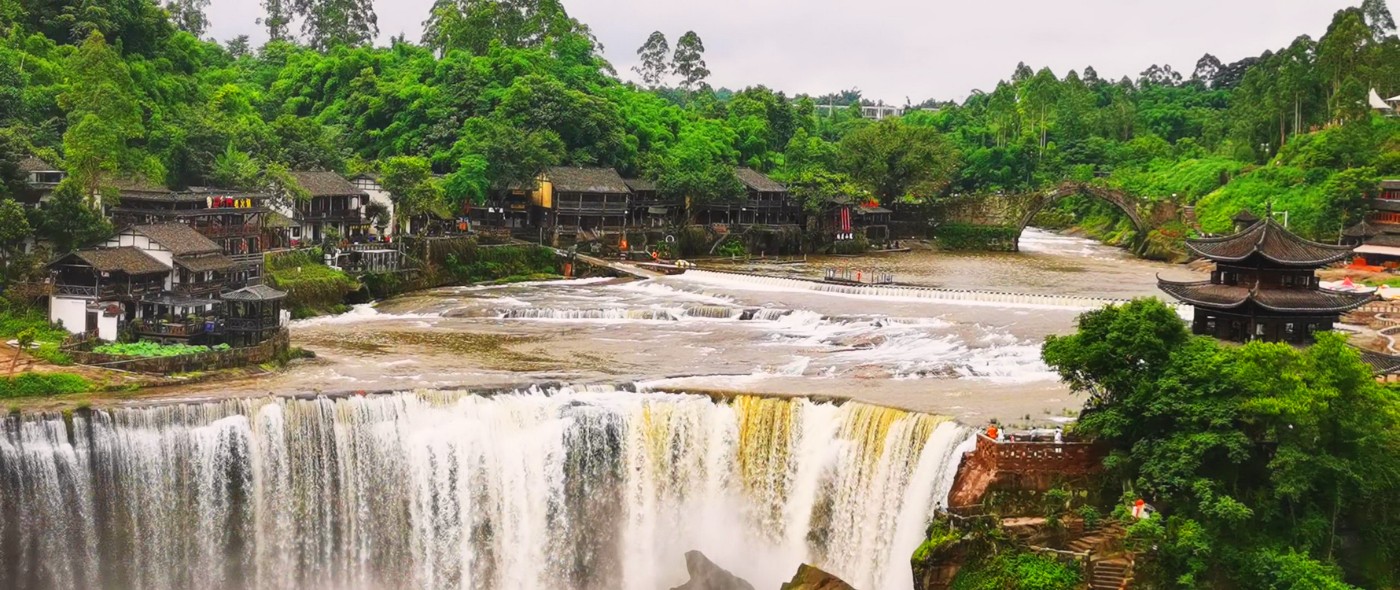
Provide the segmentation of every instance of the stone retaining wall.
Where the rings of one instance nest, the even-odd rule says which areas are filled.
[[[112,369],[157,374],[171,374],[224,369],[254,365],[272,361],[285,353],[290,348],[289,335],[286,329],[282,329],[276,336],[256,346],[170,357],[157,357],[135,358],[127,356],[104,354],[78,350],[64,351],[75,363]]]

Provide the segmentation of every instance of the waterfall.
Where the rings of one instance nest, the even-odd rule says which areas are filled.
[[[774,588],[804,562],[814,563],[863,588],[910,588],[909,560],[935,505],[945,500],[969,431],[943,418],[854,403],[744,397],[719,402],[704,396],[562,388],[482,396],[456,392],[424,392],[341,398],[266,398],[4,418],[0,435],[0,588],[341,588],[646,589],[672,587],[686,581],[683,552],[696,548],[760,588]]]

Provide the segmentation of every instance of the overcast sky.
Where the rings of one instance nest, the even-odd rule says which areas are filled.
[[[634,79],[635,51],[652,31],[661,30],[672,44],[687,30],[695,30],[704,41],[711,86],[737,89],[760,83],[792,94],[817,94],[858,87],[866,97],[896,104],[930,98],[962,100],[974,89],[990,90],[1022,60],[1036,69],[1047,65],[1058,75],[1092,64],[1102,77],[1134,76],[1152,64],[1169,64],[1188,77],[1200,55],[1210,51],[1225,63],[1285,46],[1300,33],[1320,38],[1336,9],[1360,4],[1360,0],[892,0],[880,2],[851,0],[563,0],[568,13],[591,27],[605,48],[604,55],[625,79]],[[248,33],[258,46],[267,36],[254,22],[262,13],[259,0],[213,0],[209,12],[212,36],[221,40]],[[416,41],[433,0],[375,0],[382,43],[401,33]],[[1400,0],[1388,0],[1392,12],[1400,15]]]

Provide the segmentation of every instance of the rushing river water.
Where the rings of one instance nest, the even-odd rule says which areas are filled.
[[[293,322],[293,342],[318,353],[319,359],[262,379],[181,388],[166,395],[189,399],[294,392],[382,391],[421,388],[512,388],[547,382],[601,385],[634,384],[654,390],[715,391],[842,397],[954,417],[973,424],[995,417],[1004,421],[1042,423],[1059,418],[1080,404],[1038,358],[1045,335],[1069,332],[1083,307],[1011,305],[816,292],[758,280],[704,272],[642,281],[601,279],[435,289],[356,309],[346,315]],[[1172,266],[1138,260],[1119,249],[1030,229],[1022,239],[1022,253],[958,254],[921,251],[850,258],[814,258],[800,264],[741,264],[738,269],[798,277],[820,277],[826,268],[853,268],[892,273],[899,282],[941,287],[1119,299],[1156,294],[1156,272],[1173,272]]]
[[[969,430],[941,418],[853,403],[838,405],[746,396],[720,403],[705,396],[567,390],[482,396],[430,393],[306,400],[264,398],[116,410],[4,421],[0,447],[0,588],[221,588],[310,589],[479,588],[646,589],[670,588],[686,581],[683,552],[696,548],[760,588],[774,588],[803,562],[817,563],[862,588],[909,588],[909,559],[936,504],[946,498],[959,455],[969,448]]]
[[[1038,357],[1044,336],[1069,332],[1086,299],[1156,295],[1155,273],[1180,271],[1083,240],[1028,229],[1019,254],[909,253],[735,265],[768,275],[813,279],[830,267],[892,273],[899,282],[945,288],[1067,296],[1071,299],[952,300],[879,290],[833,292],[795,281],[704,272],[646,280],[594,279],[436,289],[292,325],[293,342],[318,352],[318,358],[260,378],[178,388],[137,400],[112,400],[109,410],[5,418],[0,436],[0,588],[324,588],[659,589],[685,582],[684,552],[696,549],[763,589],[775,587],[805,561],[820,565],[861,588],[898,590],[912,585],[908,562],[932,510],[945,498],[970,430],[938,415],[977,425],[993,416],[1013,424],[1061,422],[1080,404]]]

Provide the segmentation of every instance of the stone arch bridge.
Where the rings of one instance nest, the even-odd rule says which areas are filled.
[[[1135,227],[1140,241],[1151,230],[1170,220],[1177,219],[1179,215],[1175,205],[1167,201],[1149,201],[1123,191],[1082,182],[1067,181],[1051,189],[1035,192],[1006,195],[975,195],[949,202],[941,207],[936,216],[939,223],[1001,228],[1015,232],[1009,243],[1009,250],[1018,251],[1020,235],[1039,213],[1052,204],[1066,197],[1085,196],[1107,202],[1122,211]]]

